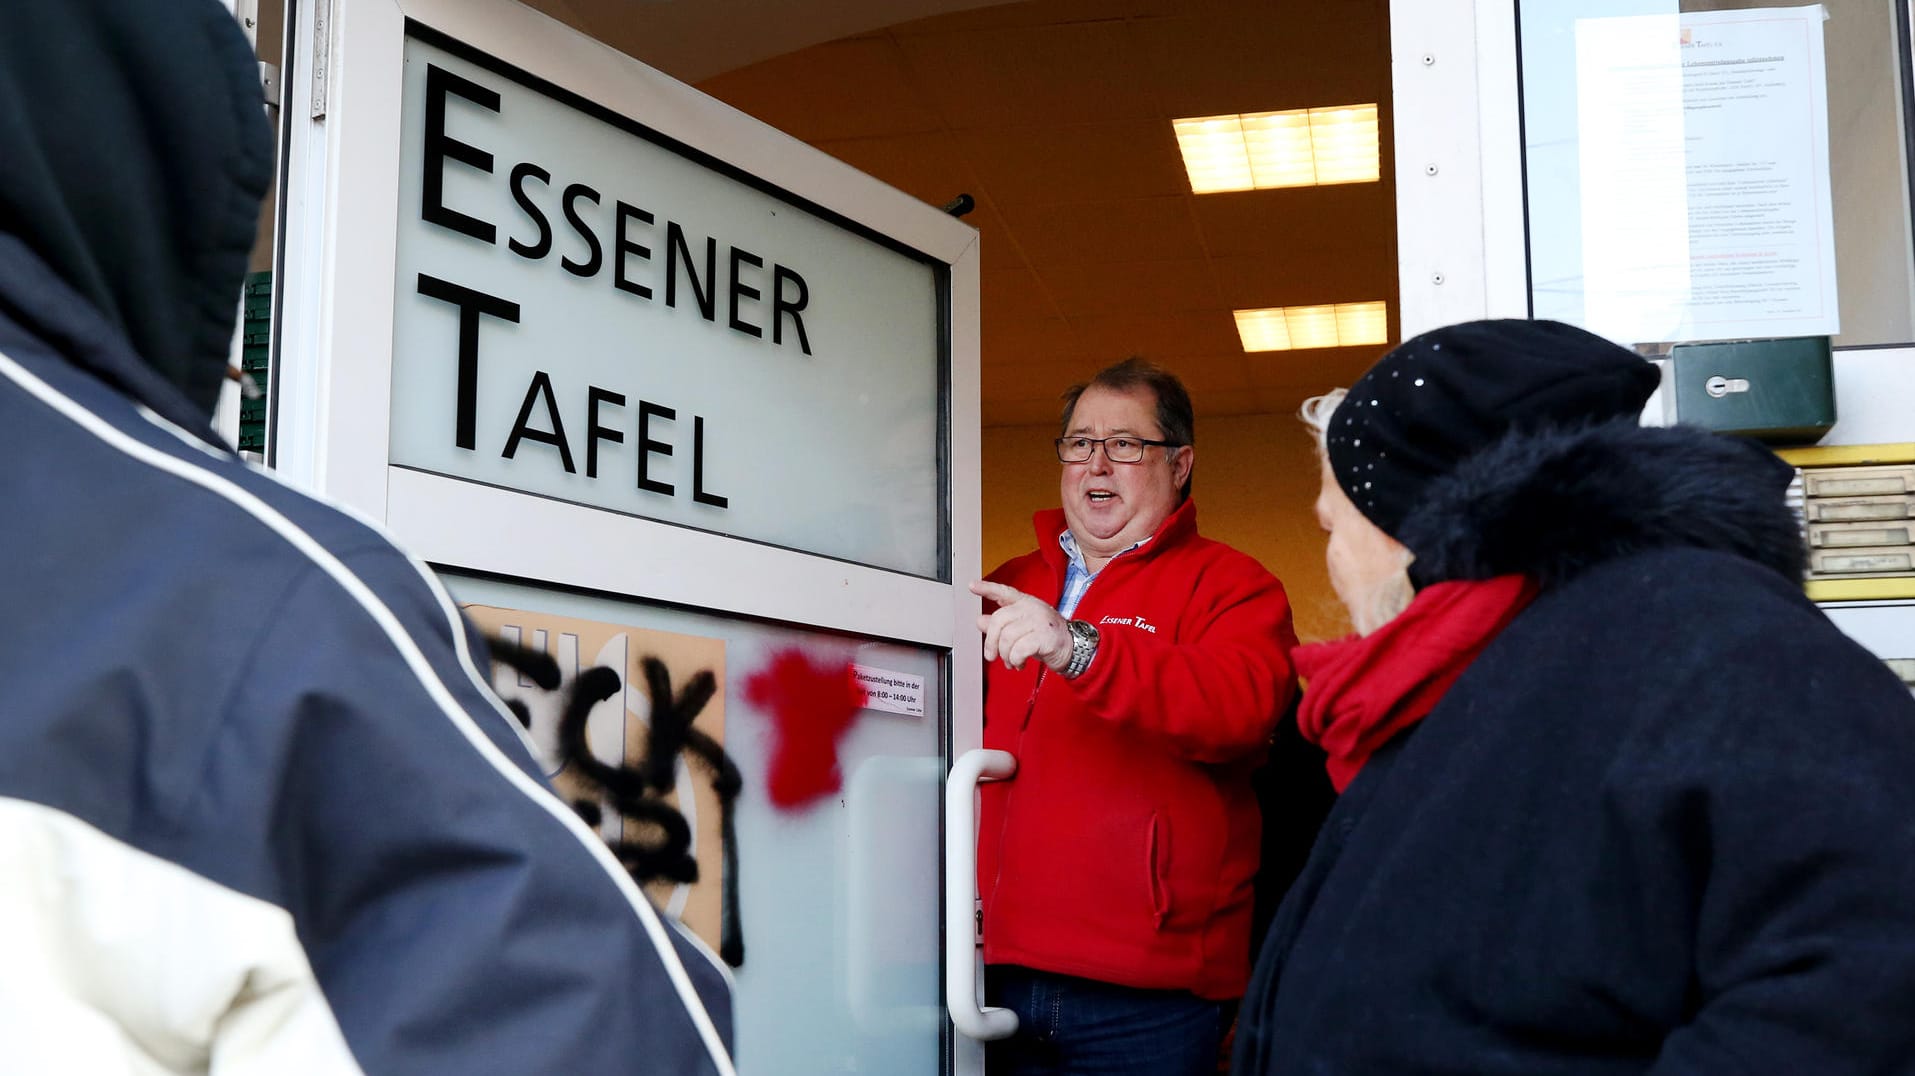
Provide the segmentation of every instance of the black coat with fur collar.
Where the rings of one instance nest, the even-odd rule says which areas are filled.
[[[1542,579],[1544,591],[1484,652],[1427,718],[1376,754],[1342,797],[1273,925],[1243,1008],[1237,1074],[1827,1074],[1915,1072],[1915,702],[1883,665],[1838,632],[1800,592],[1801,540],[1763,452],[1699,431],[1622,426],[1508,439],[1441,480],[1401,529],[1421,582],[1523,571]]]

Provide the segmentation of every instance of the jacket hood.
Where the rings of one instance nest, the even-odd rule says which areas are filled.
[[[215,0],[17,0],[0,5],[0,232],[11,234],[123,334],[142,361],[183,393],[203,418],[214,409],[237,318],[239,292],[273,166],[273,146],[259,88],[257,61],[231,13]],[[100,368],[94,372],[129,392],[128,378]],[[32,324],[39,311],[10,308],[12,314]]]
[[[1603,562],[1654,549],[1685,547],[1725,552],[1759,563],[1798,584],[1806,570],[1806,550],[1800,524],[1784,498],[1794,470],[1759,445],[1690,427],[1650,428],[1623,421],[1575,429],[1510,434],[1433,482],[1395,536],[1417,556],[1409,572],[1417,586],[1453,579],[1481,579],[1509,573],[1530,574],[1546,589]]]

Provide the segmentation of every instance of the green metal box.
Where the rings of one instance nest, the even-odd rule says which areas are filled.
[[[1836,423],[1831,347],[1828,336],[1674,345],[1671,354],[1677,421],[1780,444],[1815,442]]]

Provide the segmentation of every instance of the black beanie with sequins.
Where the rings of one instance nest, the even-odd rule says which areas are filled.
[[[1429,482],[1510,432],[1583,425],[1638,415],[1659,382],[1658,368],[1633,352],[1582,329],[1557,321],[1509,319],[1466,322],[1425,332],[1387,353],[1355,383],[1333,414],[1324,440],[1331,471],[1354,505],[1385,532],[1394,536]]]

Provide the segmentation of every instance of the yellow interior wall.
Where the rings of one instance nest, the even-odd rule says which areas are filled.
[[[1305,427],[1289,416],[1214,416],[1198,419],[1194,488],[1200,532],[1254,556],[1282,580],[1289,594],[1299,635],[1305,642],[1335,637],[1349,631],[1347,618],[1329,585],[1323,562],[1324,540],[1312,513],[1319,472],[1314,448]],[[1034,547],[1031,513],[1058,505],[1059,468],[1051,444],[1057,433],[1055,426],[991,427],[982,430],[982,545],[985,570]]]

